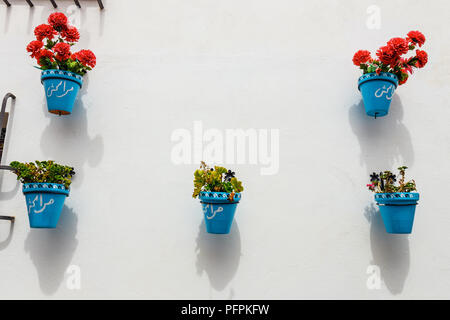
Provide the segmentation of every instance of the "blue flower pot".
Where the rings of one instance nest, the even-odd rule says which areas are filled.
[[[49,112],[60,115],[66,115],[71,114],[77,94],[82,85],[82,76],[68,71],[51,69],[47,70],[43,70],[41,76],[41,82],[44,86],[48,109]]]
[[[419,199],[419,193],[410,193],[402,192],[400,193],[379,193],[375,194],[375,200],[378,204],[380,208],[380,212],[387,232],[397,234],[409,234],[412,230],[416,206]]]
[[[380,117],[387,115],[395,90],[398,85],[398,80],[397,76],[391,73],[381,73],[378,75],[375,73],[368,73],[360,77],[358,81],[358,88],[362,95],[367,116]]]
[[[23,192],[25,196],[27,207],[30,225],[31,228],[56,228],[64,203],[65,199],[69,194],[69,189],[65,188],[65,186],[61,184],[47,183],[27,183],[23,185]]]
[[[230,231],[235,213],[237,205],[241,198],[241,193],[236,193],[233,201],[229,201],[228,198],[229,193],[223,192],[200,192],[199,198],[201,202],[203,210],[206,228],[207,233],[220,234],[228,234]]]

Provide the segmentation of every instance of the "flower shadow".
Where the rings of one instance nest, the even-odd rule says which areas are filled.
[[[14,230],[14,221],[9,221],[9,225],[7,237],[3,240],[0,239],[0,251],[6,248],[9,244],[11,242]],[[3,228],[2,229],[3,231]]]
[[[97,135],[93,138],[89,137],[88,130],[87,112],[84,106],[84,101],[87,95],[87,91],[89,79],[86,75],[83,80],[83,86],[80,91],[74,105],[72,114],[63,116],[54,115],[48,112],[46,102],[43,102],[43,111],[48,119],[50,117],[50,122],[42,133],[40,145],[44,155],[56,161],[60,161],[75,168],[76,176],[76,180],[73,185],[75,188],[82,183],[83,177],[83,168],[86,162],[92,167],[97,166],[101,161],[103,154],[103,140],[101,136]]]
[[[395,295],[400,294],[403,290],[405,282],[409,272],[410,264],[410,255],[409,240],[407,235],[390,234],[386,232],[381,215],[375,205],[373,204],[365,208],[364,215],[370,223],[370,240],[372,255],[372,260],[369,264],[378,266],[380,269],[381,276],[388,290]]]
[[[73,209],[64,206],[56,229],[31,229],[25,242],[25,251],[29,253],[32,261],[37,269],[40,287],[44,294],[50,295],[56,292],[64,278],[65,273],[78,244],[78,240],[76,239],[78,218]]]
[[[204,271],[208,276],[211,287],[218,291],[223,291],[233,278],[237,271],[241,255],[241,242],[239,229],[234,219],[230,233],[225,235],[219,234],[211,234],[206,232],[205,224],[203,220],[199,226],[199,230],[196,242],[196,252],[197,250],[196,264],[197,274],[201,276]]]
[[[349,110],[349,122],[353,132],[357,138],[361,149],[360,158],[360,164],[365,166],[368,173],[375,171],[386,170],[392,170],[394,165],[398,164],[411,166],[414,162],[414,153],[410,134],[406,126],[402,123],[403,115],[403,107],[399,96],[395,94],[391,103],[389,114],[383,117],[375,119],[366,115],[362,99],[358,104],[353,105]]]

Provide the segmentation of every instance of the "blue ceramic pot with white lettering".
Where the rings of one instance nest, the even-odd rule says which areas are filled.
[[[237,205],[241,198],[241,193],[235,193],[232,201],[229,201],[230,193],[222,192],[213,192],[201,191],[199,197],[202,206],[205,220],[206,230],[208,233],[219,234],[228,234],[230,231],[234,217]]]
[[[368,73],[360,77],[358,81],[358,88],[362,95],[366,113],[367,115],[375,117],[382,117],[388,114],[389,109],[395,90],[398,85],[398,79],[396,75],[391,73],[380,73],[379,75],[375,73]]]
[[[82,76],[68,71],[52,69],[47,70],[43,70],[41,76],[41,82],[44,86],[48,109],[49,112],[60,115],[66,115],[71,114],[79,90],[82,86]]]
[[[375,200],[379,206],[381,215],[387,232],[397,234],[411,234],[414,220],[416,206],[419,199],[419,193],[405,192],[398,192],[396,193],[379,193],[375,194]]]
[[[63,184],[47,183],[27,183],[23,185],[23,192],[25,196],[29,219],[30,227],[33,228],[56,228],[66,197],[69,195],[69,190]]]

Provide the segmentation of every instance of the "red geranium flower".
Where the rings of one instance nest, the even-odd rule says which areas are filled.
[[[52,51],[45,49],[41,49],[39,53],[36,57],[37,61],[38,64],[42,66],[41,59],[42,58],[50,58],[48,59],[52,62],[54,62],[54,53]]]
[[[60,61],[68,59],[71,56],[70,49],[71,48],[69,44],[62,42],[58,43],[53,47],[54,52],[58,55],[56,55],[56,59]]]
[[[367,62],[371,62],[372,61],[371,54],[369,51],[365,50],[360,50],[355,53],[353,58],[352,60],[354,64],[354,65],[359,66]]]
[[[407,34],[408,38],[407,39],[414,44],[418,44],[420,48],[425,42],[425,37],[421,32],[417,31],[411,31]]]
[[[417,65],[419,68],[423,68],[426,64],[428,60],[428,56],[426,52],[422,50],[416,50],[416,56],[418,60],[417,61]]]
[[[45,38],[48,38],[49,40],[53,39],[54,35],[58,34],[57,33],[53,28],[52,26],[45,24],[41,24],[35,28],[34,33],[37,39],[37,40],[41,41]]]
[[[376,54],[382,63],[386,65],[390,65],[393,66],[397,64],[399,60],[399,56],[394,49],[390,46],[383,46],[378,50]]]
[[[33,58],[37,56],[40,50],[43,46],[43,45],[42,41],[36,40],[34,40],[29,43],[26,48],[27,52],[29,52],[31,53],[31,57]]]
[[[62,31],[61,34],[63,38],[65,38],[66,41],[71,42],[76,42],[79,40],[80,36],[80,35],[76,27],[70,26],[71,27],[67,27],[67,29]]]
[[[51,13],[48,19],[48,23],[56,30],[60,32],[66,29],[67,27],[68,19],[63,13],[59,12]]]
[[[88,67],[94,68],[96,64],[96,57],[94,53],[90,50],[80,50],[80,51],[74,54],[74,55],[78,61],[85,66],[90,66]]]
[[[406,39],[400,38],[392,38],[392,39],[388,41],[387,45],[393,49],[399,56],[408,52],[409,48],[408,42]]]

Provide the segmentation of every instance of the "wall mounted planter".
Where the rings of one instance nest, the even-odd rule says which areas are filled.
[[[241,198],[241,193],[235,193],[233,202],[228,200],[229,193],[223,192],[210,192],[202,191],[199,196],[202,206],[205,220],[206,230],[208,233],[219,234],[229,234],[237,206]]]
[[[77,94],[82,85],[82,76],[68,71],[51,69],[47,70],[43,70],[41,76],[41,82],[44,86],[48,109],[49,112],[60,115],[66,115],[71,114]]]
[[[366,114],[375,118],[384,116],[388,114],[389,109],[395,90],[398,85],[398,80],[397,76],[391,73],[380,73],[380,75],[373,73],[367,73],[360,77],[358,81],[358,88],[362,95],[364,103]]]
[[[49,183],[25,183],[23,186],[23,192],[25,196],[30,225],[31,228],[56,228],[64,203],[65,199],[69,194],[69,189],[65,188],[65,186],[61,184]]]
[[[375,194],[375,200],[379,206],[381,215],[387,232],[397,234],[409,234],[412,230],[416,206],[419,199],[419,193],[405,192],[398,193],[379,193]]]

